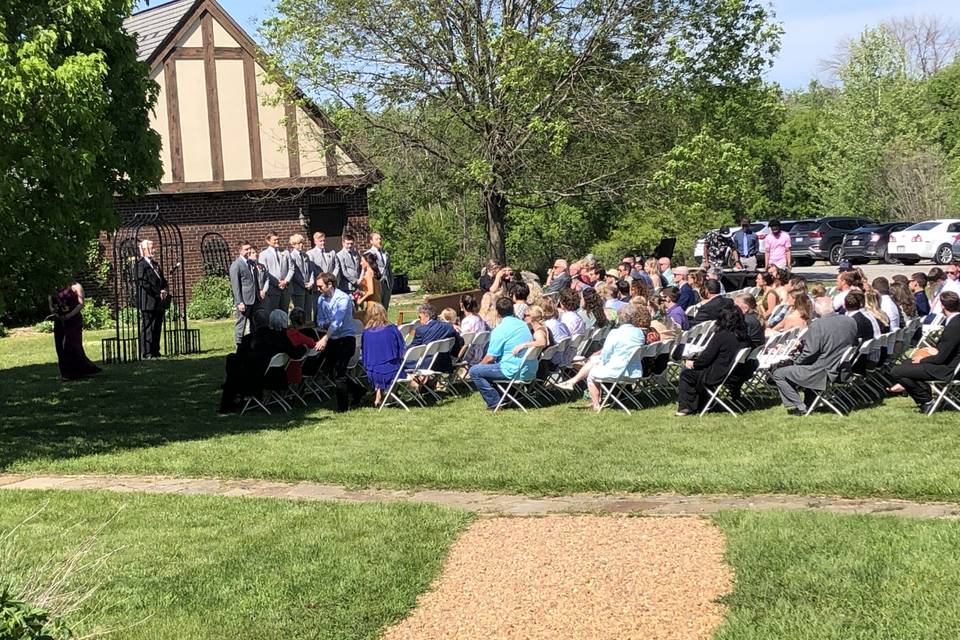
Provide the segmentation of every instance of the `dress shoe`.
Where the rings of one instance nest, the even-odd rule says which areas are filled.
[[[929,402],[918,405],[918,411],[923,414],[927,414],[931,410],[934,405],[933,401]]]

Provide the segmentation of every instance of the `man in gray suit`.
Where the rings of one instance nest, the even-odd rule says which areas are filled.
[[[314,247],[307,252],[307,256],[314,267],[314,280],[322,273],[331,273],[339,282],[340,268],[335,250],[326,250],[325,245],[325,233],[318,231],[313,234]],[[315,318],[316,314],[316,296],[320,293],[315,282],[314,284],[314,291],[311,297],[311,308],[308,312],[308,317],[312,322]]]
[[[344,234],[342,238],[342,249],[337,254],[337,259],[341,270],[338,282],[338,288],[346,293],[351,294],[357,287],[361,270],[359,252],[354,248],[355,238],[350,234]]]
[[[240,247],[238,256],[229,268],[229,275],[233,298],[237,314],[235,330],[235,342],[239,346],[244,335],[250,328],[253,316],[261,301],[261,287],[258,276],[258,269],[249,263],[249,257],[253,246],[244,241]]]
[[[829,374],[835,373],[841,357],[846,349],[858,343],[857,324],[855,320],[845,315],[832,314],[813,321],[802,339],[803,347],[794,364],[775,370],[772,376],[778,388],[782,401],[789,413],[804,414],[808,409],[808,401],[812,400],[811,391],[823,391],[826,387]],[[804,389],[805,398],[801,399],[799,389]]]
[[[381,293],[381,304],[388,310],[391,297],[394,280],[392,272],[392,266],[389,254],[384,251],[382,245],[382,238],[380,234],[375,232],[370,237],[371,247],[368,252],[376,257],[378,268],[381,275],[380,279]]]
[[[269,283],[269,290],[263,304],[264,308],[269,311],[280,309],[287,313],[290,300],[290,292],[289,283],[293,276],[293,266],[286,251],[280,249],[278,236],[274,233],[269,233],[266,238],[268,246],[259,253],[259,262],[265,266]]]
[[[315,276],[314,265],[303,250],[304,244],[304,237],[299,234],[295,234],[290,237],[289,241],[292,248],[289,252],[289,258],[293,267],[293,275],[288,285],[293,307],[303,309],[308,315],[315,287]]]

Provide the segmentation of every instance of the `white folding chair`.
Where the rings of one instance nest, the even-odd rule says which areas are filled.
[[[935,398],[926,415],[928,416],[933,415],[944,401],[952,406],[955,410],[960,411],[960,404],[950,397],[950,393],[953,388],[960,388],[960,363],[958,363],[951,378],[946,381],[934,381],[929,383]]]
[[[398,371],[384,395],[378,411],[382,411],[385,406],[395,403],[409,412],[409,408],[400,396],[405,390],[408,395],[407,401],[414,401],[423,406],[423,402],[417,394],[413,393],[411,386],[416,378],[412,375],[413,370],[420,366],[426,353],[427,345],[420,345],[407,349]]]
[[[421,389],[436,400],[442,399],[440,395],[427,385],[426,383],[430,381],[448,375],[443,372],[435,370],[434,367],[436,360],[439,355],[449,353],[455,343],[455,338],[452,337],[428,343],[422,360],[411,374],[417,378],[419,383],[417,394]],[[425,394],[420,393],[421,397]]]
[[[845,417],[854,405],[854,399],[843,390],[848,381],[852,366],[859,354],[859,347],[850,345],[841,356],[834,371],[828,372],[826,387],[823,391],[814,391],[815,397],[811,403],[805,415],[809,416],[821,403],[825,405],[841,417]]]
[[[526,414],[527,410],[516,396],[517,395],[526,400],[535,407],[539,408],[540,404],[525,390],[534,380],[526,381],[522,380],[521,376],[527,363],[538,359],[543,349],[542,347],[528,347],[524,353],[521,364],[513,376],[509,379],[492,380],[492,384],[500,391],[501,397],[493,412],[497,411],[509,400]]]
[[[413,337],[415,329],[419,322],[415,320],[401,325],[398,328],[405,342],[409,344]]]
[[[254,396],[248,396],[244,407],[241,411],[241,416],[253,404],[261,408],[269,415],[271,413],[267,407],[273,404],[278,404],[285,412],[291,409],[290,405],[284,400],[281,393],[272,389],[265,388],[263,391],[263,399],[262,401]],[[274,370],[284,371],[289,361],[289,357],[284,353],[280,353],[273,356],[269,362],[263,375],[265,380]]]
[[[627,415],[631,415],[631,411],[622,400],[626,399],[639,409],[643,407],[639,401],[631,392],[631,388],[642,379],[642,372],[631,376],[628,371],[640,364],[644,357],[651,357],[658,351],[655,344],[650,345],[642,345],[636,348],[628,361],[628,365],[619,376],[611,377],[589,377],[592,381],[598,385],[601,395],[600,412],[612,402],[617,406],[625,411]]]
[[[739,350],[730,367],[724,376],[721,382],[712,388],[708,386],[706,388],[709,394],[708,399],[701,411],[700,416],[704,416],[715,403],[724,408],[727,412],[736,417],[739,414],[719,396],[726,389],[725,385],[738,365],[745,363],[752,350],[748,347]]]

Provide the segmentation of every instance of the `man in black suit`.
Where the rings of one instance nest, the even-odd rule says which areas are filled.
[[[953,292],[943,292],[939,298],[947,320],[935,354],[922,358],[916,357],[912,362],[900,364],[891,370],[891,374],[915,401],[921,412],[926,413],[931,408],[932,400],[931,390],[928,383],[932,381],[946,381],[951,379],[960,360],[960,321],[957,317],[960,313],[960,296]]]
[[[165,312],[169,302],[168,286],[160,266],[153,258],[153,241],[146,239],[140,242],[141,257],[136,264],[135,271],[137,286],[137,306],[140,312],[141,322],[139,344],[141,359],[160,357],[160,340]]]
[[[720,281],[711,279],[706,281],[704,287],[707,295],[705,300],[690,323],[691,327],[707,321],[718,320],[723,310],[735,307],[733,301],[728,298],[720,296],[721,290],[721,285]]]

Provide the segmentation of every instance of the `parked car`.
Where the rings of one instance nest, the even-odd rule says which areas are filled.
[[[875,224],[872,220],[863,217],[841,216],[804,220],[797,222],[791,230],[791,254],[795,263],[808,265],[817,260],[826,260],[835,265],[839,264],[842,254],[843,238],[845,234],[863,226]]]
[[[923,259],[932,259],[938,264],[948,264],[953,260],[955,253],[954,245],[960,238],[960,219],[941,219],[917,223],[901,231],[890,234],[888,242],[889,249],[888,253],[893,258],[907,265],[912,265]]]
[[[891,233],[901,231],[912,225],[911,222],[889,222],[863,226],[843,236],[842,257],[854,263],[865,263],[872,259],[889,264],[896,261],[888,255],[888,242]]]
[[[768,221],[757,222],[752,222],[750,226],[752,231],[757,234],[759,242],[758,265],[763,267],[764,259],[764,239],[769,232]],[[694,258],[697,265],[702,265],[706,233],[697,240],[694,250]],[[781,221],[781,230],[789,232],[795,221]],[[732,235],[741,229],[740,225],[729,227]]]

